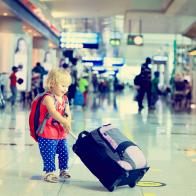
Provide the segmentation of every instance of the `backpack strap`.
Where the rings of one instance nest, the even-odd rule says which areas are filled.
[[[68,117],[68,115],[66,111],[66,105],[70,103],[69,102],[68,99],[66,95],[64,95],[64,99],[66,99],[64,103],[65,104],[63,116]]]
[[[46,124],[47,120],[52,116],[48,113],[46,113],[46,114],[43,121],[40,125],[36,132],[38,135],[38,133],[42,134],[44,130],[44,128]],[[65,102],[64,112],[63,116],[64,116],[68,117],[68,114],[66,112],[66,104],[68,104],[68,100],[67,100]],[[50,94],[48,95],[52,95],[54,98],[55,109],[56,107],[57,109],[57,101],[54,95]],[[66,98],[67,99],[67,96]]]
[[[51,114],[47,113],[46,114],[43,121],[40,125],[36,132],[38,135],[38,133],[42,134],[47,121],[50,117],[50,115]]]
[[[51,115],[47,112],[42,123],[41,123],[36,131],[36,134],[40,133],[41,135],[43,133],[44,129],[45,126],[47,121],[50,117]],[[54,97],[55,108],[57,108],[57,100],[56,100],[54,95],[50,93],[44,93],[41,99],[40,104],[41,102],[46,95],[50,95]]]
[[[34,124],[35,135],[37,138],[37,130],[39,127],[39,122],[40,110],[40,106],[43,99],[47,94],[45,91],[44,93],[38,94],[35,98],[35,99],[39,99],[37,103],[36,110],[35,109]]]

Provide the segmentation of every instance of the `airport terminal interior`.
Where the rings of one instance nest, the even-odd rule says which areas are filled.
[[[0,172],[0,196],[92,196],[119,195],[130,196],[196,196],[196,43],[196,0],[188,0],[71,0],[0,0]],[[65,141],[60,136],[52,137],[48,131],[54,130],[58,133],[64,121],[58,122],[57,117],[51,115],[41,131],[36,129],[39,138],[37,143],[31,135],[29,123],[36,123],[28,120],[34,104],[47,90],[48,75],[54,70],[60,70],[60,74],[66,73],[71,76],[71,83],[60,102],[54,90],[54,106],[55,112],[60,112],[58,104],[64,107],[64,97],[68,99],[64,115],[70,107],[69,116],[63,116],[66,120],[71,115],[70,132],[66,138],[68,149],[68,168],[62,172],[68,172],[72,178],[61,179],[59,168],[66,163],[58,163],[58,159],[63,151],[58,151],[55,159],[56,171],[49,171],[45,162],[44,166],[46,174],[43,170],[43,162],[39,147],[47,142]],[[132,172],[139,171],[149,166],[148,171],[140,176],[130,176]],[[48,107],[44,97],[40,107],[39,120],[44,112],[43,107]],[[102,135],[103,125],[112,124],[113,129],[107,131]],[[83,131],[89,132],[94,141],[88,144],[88,135],[79,135]],[[114,166],[126,174],[117,176],[115,171],[110,169]],[[93,172],[106,177],[105,182],[95,176]],[[52,151],[45,149],[46,155],[45,159],[49,159]],[[116,176],[112,187],[105,186]],[[121,186],[120,181],[126,177],[127,182]],[[95,131],[100,135],[99,139],[95,138]],[[77,151],[72,146],[79,144]],[[142,159],[146,161],[145,165],[141,166]],[[134,178],[134,187],[130,185]],[[111,168],[104,169],[111,163]],[[83,145],[89,145],[85,150]],[[84,153],[80,156],[77,152]]]

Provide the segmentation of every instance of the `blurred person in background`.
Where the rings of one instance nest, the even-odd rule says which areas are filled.
[[[138,102],[138,108],[141,108],[142,110],[143,106],[144,105],[139,105],[139,95],[140,91],[139,91],[141,84],[141,75],[139,74],[137,75],[136,75],[133,82],[134,84],[135,93],[134,96],[134,100]]]
[[[62,68],[64,63],[65,63],[65,59],[63,58],[61,58],[59,62],[59,67]]]
[[[64,63],[63,62],[62,68],[64,69],[69,73],[71,73],[71,69],[69,65],[70,64]]]
[[[147,95],[148,110],[149,109],[151,109],[151,68],[148,66],[151,64],[151,60],[148,56],[146,59],[146,61],[141,67],[141,71],[139,75],[137,76],[137,80],[135,77],[134,81],[134,84],[138,87],[137,91],[138,91],[137,99],[138,103],[138,112],[141,112],[144,107],[143,104],[143,99],[146,93]]]
[[[189,81],[188,80],[184,80],[185,86],[185,109],[189,111],[191,110],[191,106],[192,94],[192,87]]]
[[[6,89],[8,81],[8,78],[7,73],[3,72],[4,73],[0,73],[0,88],[3,98],[6,98]]]
[[[87,81],[88,76],[89,75],[85,74],[79,79],[78,84],[78,86],[80,91],[83,95],[84,99],[84,106],[86,106],[87,102],[88,87],[89,83],[88,85],[88,79]]]
[[[16,74],[18,70],[19,69],[15,66],[12,67],[12,72],[9,78],[10,78],[10,89],[12,94],[10,98],[9,99],[11,103],[11,106],[14,106],[16,101],[17,93],[17,78]]]
[[[45,69],[41,64],[40,62],[37,62],[36,65],[32,70],[32,75],[35,73],[39,74],[40,76],[39,92],[40,93],[44,92],[44,90],[43,79],[44,75],[48,74],[48,71],[46,70]]]
[[[41,77],[40,79],[40,74],[38,73],[32,72],[31,88],[32,100],[39,94],[40,85]]]
[[[98,79],[96,74],[93,74],[92,77],[93,91],[95,94],[97,92],[98,86]]]
[[[151,108],[154,109],[155,109],[155,105],[158,100],[158,97],[160,93],[159,87],[158,87],[160,79],[159,78],[160,74],[157,70],[155,73],[154,71],[154,77],[152,81],[151,96]]]
[[[174,86],[173,101],[174,109],[179,110],[179,109],[183,109],[184,107],[185,96],[185,92],[186,86],[185,87],[184,77],[182,73],[176,73],[174,79]]]

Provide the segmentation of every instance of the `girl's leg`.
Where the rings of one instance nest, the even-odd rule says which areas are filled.
[[[68,158],[69,160],[68,150],[67,141],[64,139],[58,141],[57,149],[56,153],[58,154],[59,165],[59,169],[62,170],[66,170],[68,167]]]
[[[140,113],[143,108],[143,102],[142,104],[145,93],[144,89],[139,89],[138,92],[138,100],[137,98],[138,104],[138,110]]]
[[[55,165],[55,158],[56,150],[58,142],[58,140],[54,140],[38,137],[38,142],[41,155],[43,160],[43,164],[44,166],[43,171],[47,172],[45,173],[54,172],[56,170]]]

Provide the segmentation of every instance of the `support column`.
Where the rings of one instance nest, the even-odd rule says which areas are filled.
[[[25,91],[30,90],[31,82],[31,64],[32,42],[32,38],[28,35],[23,32],[22,23],[23,22],[18,19],[14,17],[9,17],[5,16],[7,17],[0,17],[1,22],[0,25],[0,52],[1,50],[0,57],[0,72],[5,72],[9,74],[10,74],[12,66],[19,66],[19,64],[21,68],[17,73],[17,77],[23,79],[23,84],[17,86],[19,91]]]
[[[45,50],[46,52],[48,49],[48,39],[47,39],[43,37],[34,37],[33,40],[33,57],[32,62],[34,67],[37,62],[43,63],[44,59]]]

